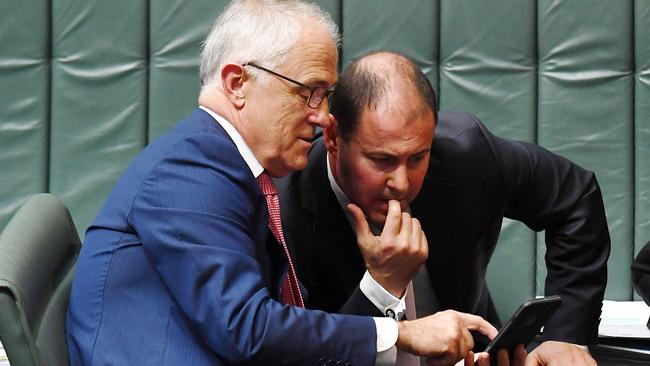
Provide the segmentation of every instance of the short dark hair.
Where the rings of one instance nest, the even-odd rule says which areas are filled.
[[[421,99],[423,106],[433,113],[435,122],[437,122],[437,109],[436,94],[429,80],[417,66],[405,56],[395,52],[387,51],[374,51],[365,54],[356,59],[345,69],[336,86],[336,90],[331,100],[330,111],[336,117],[341,137],[347,141],[355,131],[360,117],[365,108],[376,108],[394,88],[395,81],[402,77],[414,87]],[[387,56],[389,67],[393,73],[387,73],[384,68],[369,67],[370,63],[365,61],[376,55],[381,56]]]

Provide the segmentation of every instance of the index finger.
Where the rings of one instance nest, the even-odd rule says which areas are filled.
[[[395,200],[390,200],[388,203],[388,209],[387,216],[383,231],[382,230],[382,235],[385,233],[397,235],[400,231],[402,218],[401,211],[401,207],[399,201]]]
[[[497,335],[498,331],[494,326],[485,320],[481,317],[473,314],[460,313],[461,318],[466,328],[470,330],[476,330],[485,335],[491,340]]]

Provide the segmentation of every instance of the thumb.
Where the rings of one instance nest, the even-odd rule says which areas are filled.
[[[351,203],[347,205],[348,212],[352,215],[354,223],[354,228],[357,238],[363,237],[372,236],[367,220],[363,212],[357,205]]]

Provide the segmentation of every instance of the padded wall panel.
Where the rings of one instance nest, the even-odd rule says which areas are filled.
[[[499,0],[484,2],[462,0],[442,2],[440,12],[441,21],[440,40],[440,99],[441,109],[455,109],[468,111],[478,116],[494,134],[503,137],[531,142],[535,142],[536,104],[536,55],[535,2],[531,0]],[[535,275],[534,265],[535,251],[535,242],[533,233],[521,223],[505,220],[499,242],[488,269],[488,284],[502,319],[507,319],[521,302],[534,297]],[[503,271],[504,265],[509,271]]]
[[[110,1],[92,0],[60,0],[53,3],[52,14],[53,23],[52,108],[50,179],[50,191],[58,194],[65,202],[72,213],[81,234],[93,219],[124,168],[144,146],[145,134],[147,55],[146,50],[147,28],[147,0],[118,0]]]
[[[342,5],[342,21],[343,43],[342,58],[344,67],[353,59],[371,50],[385,49],[400,52],[408,56],[420,67],[435,87],[437,86],[437,56],[438,7],[437,2],[429,1],[419,1],[376,0],[371,2],[360,0],[345,0]]]
[[[20,205],[30,195],[47,190],[48,124],[49,118],[49,9],[46,0],[36,0],[19,4],[9,1],[0,1],[0,170],[0,231],[4,227]]]
[[[635,98],[635,172],[636,182],[635,186],[636,200],[635,208],[636,215],[635,250],[636,254],[646,242],[650,241],[650,1],[638,0],[635,4],[635,53],[636,63]]]
[[[635,154],[635,190],[635,256],[643,245],[650,240],[650,1],[638,0],[635,3],[635,60],[636,67],[635,90]],[[636,293],[636,298],[640,299]]]
[[[503,322],[507,321],[521,303],[534,297],[535,293],[535,248],[534,233],[518,221],[504,219],[500,236],[496,249],[488,266],[487,277],[488,286],[499,315]]]
[[[539,89],[539,143],[553,151],[571,159],[585,168],[595,171],[604,195],[612,241],[612,252],[609,262],[608,287],[606,296],[611,299],[629,299],[631,295],[629,267],[632,256],[633,197],[630,193],[633,185],[632,174],[633,162],[632,158],[633,82],[632,72],[633,38],[633,2],[623,1],[593,0],[588,2],[578,1],[540,0],[538,13],[540,70]]]
[[[441,109],[455,109],[468,111],[478,116],[492,132],[499,136],[529,142],[535,142],[537,83],[536,76],[537,66],[536,55],[535,0],[494,0],[487,2],[478,2],[470,0],[458,0],[441,4],[440,57],[440,99]]]
[[[228,1],[224,0],[219,1],[201,0],[193,1],[190,7],[185,0],[162,0],[150,2],[150,62],[149,85],[149,109],[148,140],[152,141],[183,119],[198,105],[198,97],[200,89],[199,68],[199,57],[201,49],[201,43],[209,31],[215,18],[220,14]]]

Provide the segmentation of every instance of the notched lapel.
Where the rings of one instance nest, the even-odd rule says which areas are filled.
[[[300,189],[303,200],[304,208],[314,216],[312,228],[313,237],[317,243],[318,251],[324,255],[323,260],[329,262],[334,269],[333,276],[349,293],[356,288],[365,270],[365,265],[360,251],[356,245],[356,237],[349,223],[332,190],[327,176],[326,151],[321,139],[315,143],[309,159],[310,168],[304,171]]]

